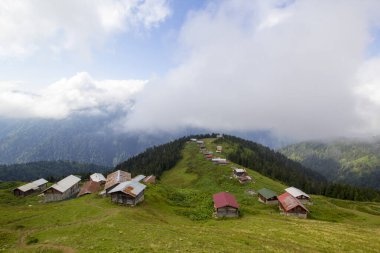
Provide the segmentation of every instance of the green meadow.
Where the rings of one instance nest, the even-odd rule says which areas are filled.
[[[10,191],[17,185],[10,183],[0,183],[0,252],[256,252],[380,252],[380,203],[345,201],[312,195],[313,205],[306,205],[310,212],[308,220],[279,215],[278,207],[265,205],[257,201],[257,196],[248,195],[247,190],[256,191],[263,187],[269,188],[281,195],[287,186],[263,176],[255,171],[247,170],[254,181],[244,186],[232,178],[231,166],[242,167],[232,164],[225,166],[215,165],[203,158],[196,143],[187,143],[183,151],[183,159],[173,168],[162,175],[157,185],[149,185],[145,193],[145,201],[136,207],[126,207],[111,203],[110,198],[103,198],[95,194],[56,203],[42,203],[38,196],[15,198]],[[241,217],[233,219],[213,219],[213,209],[212,194],[227,190],[235,195],[241,207]],[[209,150],[215,151],[216,147],[212,139],[206,139],[206,145]]]

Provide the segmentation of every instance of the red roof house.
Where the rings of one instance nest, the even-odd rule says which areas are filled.
[[[285,193],[279,196],[278,195],[279,208],[283,214],[284,214],[288,216],[297,216],[303,218],[307,218],[308,210],[299,200],[287,192],[285,192]]]
[[[213,197],[215,212],[216,216],[219,217],[238,217],[239,215],[239,205],[236,200],[234,196],[232,194],[225,192],[219,192],[221,193],[214,194]]]
[[[78,195],[78,197],[88,194],[94,193],[100,190],[101,182],[96,182],[91,180],[86,182],[85,183],[82,187]]]

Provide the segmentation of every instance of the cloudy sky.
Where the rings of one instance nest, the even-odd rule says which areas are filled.
[[[196,127],[219,131],[240,131],[269,130],[278,135],[301,139],[323,138],[342,136],[371,136],[380,134],[380,1],[374,0],[249,0],[211,0],[207,1],[157,0],[98,1],[56,0],[2,0],[0,6],[0,118],[40,118],[63,119],[78,112],[96,115],[122,111],[124,115],[117,124],[128,131],[173,131],[188,127]]]

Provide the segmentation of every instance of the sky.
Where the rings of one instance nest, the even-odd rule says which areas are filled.
[[[200,128],[215,131],[245,131],[268,130],[277,135],[301,140],[323,138],[380,135],[380,0],[251,0],[199,0],[193,1],[171,0],[111,0],[107,1],[3,0],[0,4],[0,118],[29,118],[64,119],[78,113],[98,115],[122,111],[121,117],[115,119],[115,127],[128,131],[156,132],[161,131],[176,131],[186,128]]]

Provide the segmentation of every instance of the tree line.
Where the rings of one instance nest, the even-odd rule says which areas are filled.
[[[71,174],[82,176],[82,178],[88,178],[89,174],[96,172],[104,173],[109,171],[112,169],[110,167],[92,164],[86,164],[70,161],[37,161],[39,162],[34,162],[18,164],[6,165],[0,165],[0,181],[20,181],[25,182],[35,180],[40,178],[44,178],[51,182],[55,182]]]

